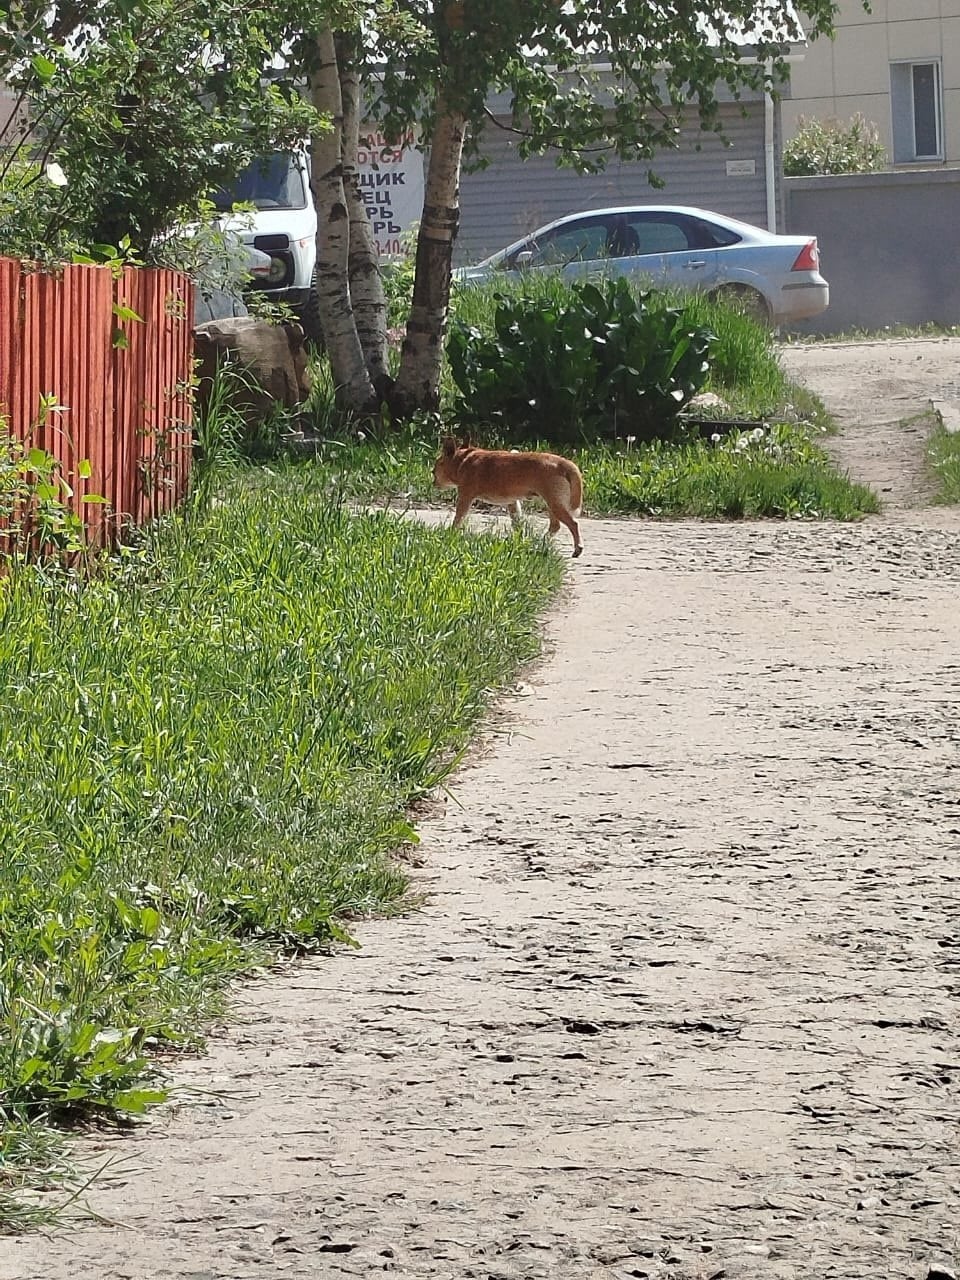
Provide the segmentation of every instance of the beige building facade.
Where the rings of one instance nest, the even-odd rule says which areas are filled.
[[[835,39],[814,40],[791,66],[790,98],[783,101],[782,118],[785,137],[795,134],[800,117],[848,121],[858,113],[877,126],[891,165],[897,168],[960,164],[960,0],[871,0],[871,12],[866,12],[859,0],[840,0]]]

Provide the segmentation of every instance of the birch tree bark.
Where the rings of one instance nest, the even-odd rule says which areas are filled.
[[[419,409],[436,409],[439,403],[439,388],[450,291],[453,247],[459,226],[459,186],[466,122],[465,116],[449,106],[445,90],[440,86],[436,96],[436,113],[425,185],[423,215],[418,233],[413,300],[402,349],[400,367],[391,398],[391,407],[398,416],[404,417]]]
[[[359,142],[361,83],[358,69],[359,53],[356,34],[340,33],[335,40],[343,112],[342,165],[349,226],[348,283],[357,333],[369,375],[379,398],[385,399],[392,383],[387,364],[387,306],[380,270],[378,252],[358,180],[357,157]]]
[[[344,185],[342,154],[344,118],[334,34],[332,29],[326,29],[317,37],[316,62],[309,78],[310,95],[314,108],[331,118],[332,129],[313,138],[311,186],[318,217],[317,246],[317,300],[324,340],[336,388],[336,401],[341,409],[360,414],[373,413],[378,406],[378,398],[364,356],[353,311],[349,285],[350,219]]]

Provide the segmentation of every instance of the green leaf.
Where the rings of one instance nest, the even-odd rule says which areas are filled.
[[[57,65],[47,57],[38,53],[31,60],[31,65],[34,72],[41,84],[48,84],[53,78],[57,70]]]
[[[114,1093],[111,1099],[114,1106],[121,1110],[134,1114],[141,1114],[150,1106],[164,1102],[168,1096],[167,1092],[161,1089],[153,1088],[133,1088]]]
[[[115,303],[112,308],[113,313],[115,317],[122,321],[133,321],[143,323],[143,318],[137,312],[123,304]]]

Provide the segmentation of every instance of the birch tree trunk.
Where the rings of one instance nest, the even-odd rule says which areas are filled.
[[[423,216],[418,233],[413,301],[402,349],[400,367],[391,398],[391,407],[398,416],[405,417],[419,409],[435,409],[439,403],[439,388],[450,291],[453,247],[459,225],[459,184],[466,123],[465,116],[450,108],[443,87],[437,91],[436,114],[425,185]]]
[[[336,388],[337,405],[342,409],[361,414],[374,412],[378,405],[377,396],[364,358],[351,303],[348,273],[350,241],[350,221],[344,187],[342,158],[343,108],[333,30],[325,29],[317,39],[316,66],[309,78],[311,101],[318,110],[331,119],[332,129],[313,138],[311,187],[317,212],[317,299],[324,339]]]
[[[349,229],[348,281],[356,328],[369,376],[381,402],[386,397],[392,382],[387,365],[387,305],[380,270],[378,252],[358,180],[357,162],[360,120],[360,85],[356,36],[345,34],[337,34],[336,43],[343,116],[343,135],[341,149],[344,188],[348,213]]]

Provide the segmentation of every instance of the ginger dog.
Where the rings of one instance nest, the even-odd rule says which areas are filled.
[[[446,437],[434,467],[433,482],[440,488],[458,488],[453,528],[459,527],[472,504],[478,497],[492,504],[506,507],[515,525],[520,521],[520,499],[536,496],[542,497],[550,513],[549,534],[554,535],[562,523],[570,530],[574,541],[573,558],[580,556],[583,550],[576,516],[580,514],[582,502],[582,476],[578,467],[570,460],[548,452],[516,452],[480,449],[467,445],[458,446],[453,437]]]

